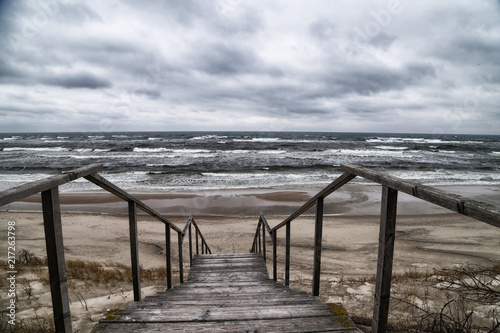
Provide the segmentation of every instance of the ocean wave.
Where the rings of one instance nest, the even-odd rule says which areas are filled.
[[[409,149],[409,147],[405,147],[391,146],[376,146],[374,147],[379,149],[386,150],[405,150]]]
[[[371,143],[406,143],[404,142],[413,143],[439,144],[480,144],[484,141],[454,141],[430,138],[415,138],[393,137],[378,137],[374,139],[366,139],[366,142]]]
[[[39,151],[37,152],[44,151],[49,151],[58,152],[64,151],[68,151],[72,150],[70,148],[58,147],[6,147],[2,149],[4,150],[2,151]]]
[[[198,136],[190,138],[189,140],[204,140],[221,139],[226,139],[229,137],[225,135],[204,135],[202,136]]]
[[[336,149],[335,154],[345,155],[348,156],[348,155],[355,156],[384,156],[401,155],[407,151],[399,150],[373,150],[365,149],[367,150],[359,149],[342,149],[341,150],[337,150]]]
[[[10,136],[12,137],[8,137],[1,139],[5,141],[9,141],[20,140],[24,138],[21,136]]]
[[[276,142],[281,141],[284,139],[278,138],[246,138],[244,139],[233,139],[234,142]]]
[[[167,152],[171,152],[174,150],[170,149],[161,147],[159,148],[143,148],[135,147],[133,150],[133,152],[146,153]]]

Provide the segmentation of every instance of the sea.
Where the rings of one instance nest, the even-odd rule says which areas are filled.
[[[102,163],[104,167],[101,175],[127,191],[141,192],[196,191],[207,190],[267,188],[320,190],[341,174],[340,164],[353,164],[388,173],[401,178],[429,185],[500,185],[500,136],[481,135],[359,133],[277,132],[133,132],[85,133],[0,133],[0,191],[69,170],[95,163]],[[62,192],[80,192],[96,190],[96,186],[82,178],[60,188]],[[370,182],[358,178],[357,183]]]

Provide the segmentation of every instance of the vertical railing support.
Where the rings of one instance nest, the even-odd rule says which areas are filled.
[[[190,266],[191,266],[193,261],[193,257],[192,238],[192,222],[189,226],[188,232],[189,234],[189,250],[190,262]]]
[[[167,272],[166,270],[167,276],[167,289],[171,289],[172,287],[172,276],[171,255],[171,230],[170,225],[166,224],[165,226],[166,250],[166,266]]]
[[[276,281],[277,281],[277,230],[274,230],[272,233],[272,237],[273,255],[273,280]]]
[[[291,226],[291,222],[287,222],[286,227],[286,242],[285,257],[286,255],[285,264],[285,285],[289,287],[290,279],[290,239],[291,229],[290,231]]]
[[[179,266],[179,271],[180,283],[184,283],[183,268],[183,255],[182,233],[180,232],[178,232],[178,248]]]
[[[133,283],[134,301],[139,303],[141,300],[140,277],[139,257],[138,252],[138,241],[137,222],[136,203],[133,201],[128,201],[129,221],[130,247],[131,253],[131,262]]]
[[[258,230],[258,250],[259,248],[258,252],[261,253],[262,253],[261,236],[261,224],[259,221]]]
[[[376,286],[375,287],[375,296],[372,329],[372,333],[385,333],[387,330],[390,294],[392,273],[394,248],[397,207],[397,201],[398,191],[383,185],[382,192],[381,212],[378,256]]]
[[[323,208],[324,198],[319,196],[316,203],[316,211],[315,230],[314,253],[314,266],[313,279],[312,292],[313,296],[319,296],[320,275],[321,265],[321,256],[322,240],[323,218]]]
[[[262,237],[263,255],[264,261],[266,261],[266,228],[263,222],[262,224]]]
[[[199,242],[198,237],[199,239],[199,234],[198,227],[196,227],[195,230],[196,239],[195,243],[196,249],[196,255],[200,254],[199,253]]]
[[[54,324],[57,332],[72,332],[66,273],[63,241],[61,217],[58,186],[49,190],[41,192],[47,256],[50,282],[52,300]]]

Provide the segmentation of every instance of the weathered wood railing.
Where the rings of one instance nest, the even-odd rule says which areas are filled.
[[[290,269],[290,242],[291,222],[311,208],[316,205],[314,247],[314,261],[312,287],[312,294],[318,297],[320,284],[323,214],[324,199],[329,195],[346,184],[357,176],[373,181],[382,185],[379,244],[374,306],[372,324],[372,333],[378,333],[387,331],[395,236],[398,191],[402,192],[500,228],[500,211],[499,207],[453,194],[431,187],[408,181],[383,173],[352,165],[341,165],[341,169],[345,172],[283,221],[274,227],[270,227],[264,215],[261,213],[252,245],[251,252],[260,252],[266,259],[266,231],[270,238],[272,245],[273,279],[277,281],[277,231],[286,226],[285,247],[285,285],[289,285]]]
[[[0,192],[0,207],[41,192],[45,237],[52,301],[54,323],[57,332],[72,332],[64,253],[60,204],[59,197],[59,186],[83,177],[107,191],[128,202],[129,227],[134,301],[141,301],[137,222],[137,207],[141,210],[165,224],[166,262],[167,288],[172,288],[171,239],[171,229],[178,233],[179,278],[180,282],[184,283],[183,256],[183,243],[185,236],[189,235],[189,255],[191,264],[193,257],[193,249],[192,226],[195,226],[195,253],[212,253],[193,217],[190,216],[183,230],[141,201],[96,173],[102,170],[102,164],[93,164],[64,173],[29,183]]]

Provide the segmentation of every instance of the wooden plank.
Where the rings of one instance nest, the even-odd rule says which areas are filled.
[[[170,225],[166,224],[165,225],[165,229],[166,247],[165,245],[166,251],[166,264],[167,284],[167,289],[171,289],[172,287],[172,274],[171,253],[171,234]]]
[[[273,255],[273,280],[276,281],[277,281],[277,231],[273,231],[271,235],[272,235],[272,239]]]
[[[180,283],[184,283],[184,279],[183,262],[183,253],[182,240],[183,236],[181,232],[178,232],[178,253],[179,269],[179,273]]]
[[[195,299],[187,298],[183,295],[176,295],[148,296],[141,304],[164,302],[172,302],[178,304],[187,303],[185,302],[200,304],[208,303],[208,305],[235,304],[240,302],[243,303],[254,304],[252,303],[264,304],[268,303],[271,304],[275,303],[279,304],[280,302],[294,304],[305,304],[309,303],[320,302],[320,300],[314,298],[306,294],[306,295],[290,293],[284,293],[282,294],[278,294],[260,295],[260,297],[255,297],[254,295],[244,294],[238,294],[238,298],[233,295],[200,295]]]
[[[149,332],[188,332],[211,333],[255,332],[278,333],[299,333],[308,332],[312,333],[327,332],[359,333],[359,330],[341,327],[332,322],[330,318],[324,317],[314,317],[312,318],[298,318],[276,319],[271,321],[258,319],[254,320],[243,320],[212,322],[185,322],[169,323],[167,327],[161,323],[129,323],[103,324],[98,324],[93,331],[94,333],[99,332],[119,333],[128,332],[142,333]]]
[[[190,295],[196,297],[193,295],[206,294],[220,295],[225,294],[245,293],[264,294],[269,292],[280,291],[284,290],[278,286],[273,286],[259,285],[261,286],[235,287],[224,287],[226,286],[207,288],[187,288],[183,289],[179,288],[174,288],[170,291],[170,295],[178,295],[183,294]]]
[[[196,255],[199,255],[199,230],[197,226],[195,229],[196,240],[195,244],[196,248]]]
[[[189,260],[190,266],[191,266],[193,262],[193,252],[192,231],[192,225],[190,225],[188,230],[189,244],[189,254],[190,262]]]
[[[41,195],[43,212],[44,228],[49,275],[55,328],[57,332],[72,332],[71,319],[69,303],[63,241],[62,226],[58,186],[49,190],[43,191]]]
[[[132,201],[128,202],[129,222],[130,249],[131,253],[131,264],[133,284],[134,301],[141,301],[140,275],[139,264],[138,241],[137,219],[136,208],[136,203]]]
[[[291,235],[291,222],[287,222],[286,227],[286,241],[285,258],[286,256],[285,263],[285,286],[289,286],[290,282],[290,253],[291,239],[290,241]]]
[[[375,287],[375,294],[372,331],[374,333],[387,331],[390,295],[393,262],[397,207],[397,199],[398,191],[383,185],[382,192],[379,243],[376,284]]]
[[[321,301],[307,295],[287,294],[279,295],[269,295],[257,298],[252,295],[243,295],[237,298],[229,296],[222,297],[187,299],[185,297],[175,296],[158,297],[152,296],[145,298],[143,302],[133,302],[129,303],[128,308],[141,308],[145,309],[148,308],[167,307],[183,305],[188,306],[218,306],[222,307],[233,306],[241,306],[241,307],[257,305],[283,305],[300,304],[304,305],[311,304],[316,304]]]
[[[250,270],[253,268],[262,268],[262,263],[252,262],[246,263],[238,263],[234,262],[232,263],[215,263],[212,265],[208,264],[198,264],[192,267],[190,271],[194,272],[201,271],[199,272],[212,271],[221,271],[234,270],[238,271],[240,269],[245,269]]]
[[[192,277],[190,276],[187,281],[191,283],[206,282],[216,282],[223,283],[226,281],[237,281],[248,282],[255,281],[256,278],[267,278],[267,274],[265,274],[258,272],[257,273],[251,272],[246,272],[245,274],[241,274],[233,273],[226,275],[222,277],[214,274],[210,276]]]
[[[252,279],[248,278],[244,280],[236,279],[237,280],[230,279],[226,279],[203,281],[191,282],[190,278],[186,283],[175,286],[175,288],[181,288],[179,289],[188,288],[203,288],[207,287],[230,286],[240,286],[263,285],[269,285],[273,286],[277,285],[282,288],[282,284],[278,283],[267,277],[263,278],[261,276],[253,275],[258,278]]]
[[[194,321],[220,321],[233,320],[276,319],[302,318],[315,317],[331,317],[325,304],[306,306],[298,305],[288,305],[264,307],[240,308],[228,308],[212,307],[208,306],[204,308],[196,309],[183,307],[166,309],[162,308],[153,310],[149,309],[144,310],[140,309],[128,309],[120,310],[114,319],[100,321],[114,323],[125,322],[148,323],[155,322],[164,323]]]
[[[266,229],[264,225],[264,222],[262,222],[262,238],[263,256],[265,262],[267,260],[266,253],[267,255],[266,246]]]
[[[102,170],[102,164],[92,164],[87,166],[69,171],[62,174],[27,183],[13,188],[2,191],[0,191],[0,206],[6,205],[13,202],[20,200],[29,196],[37,194],[41,192],[46,191],[74,180]]]
[[[198,255],[196,259],[200,263],[229,263],[233,262],[237,263],[252,262],[259,262],[264,260],[261,256],[255,257],[246,257],[226,258],[222,257],[222,258],[207,259],[202,255]]]
[[[315,226],[314,251],[314,266],[313,270],[312,293],[313,296],[318,296],[319,294],[320,281],[321,261],[322,238],[323,222],[323,208],[324,198],[320,196],[317,200],[316,208],[317,207],[316,213]]]
[[[476,219],[494,226],[500,227],[500,208],[496,206],[475,200],[470,199],[456,194],[452,194],[438,189],[420,184],[416,182],[407,181],[400,178],[357,166],[349,165],[341,165],[341,169],[364,178],[394,189],[419,198],[432,203],[456,212]]]

